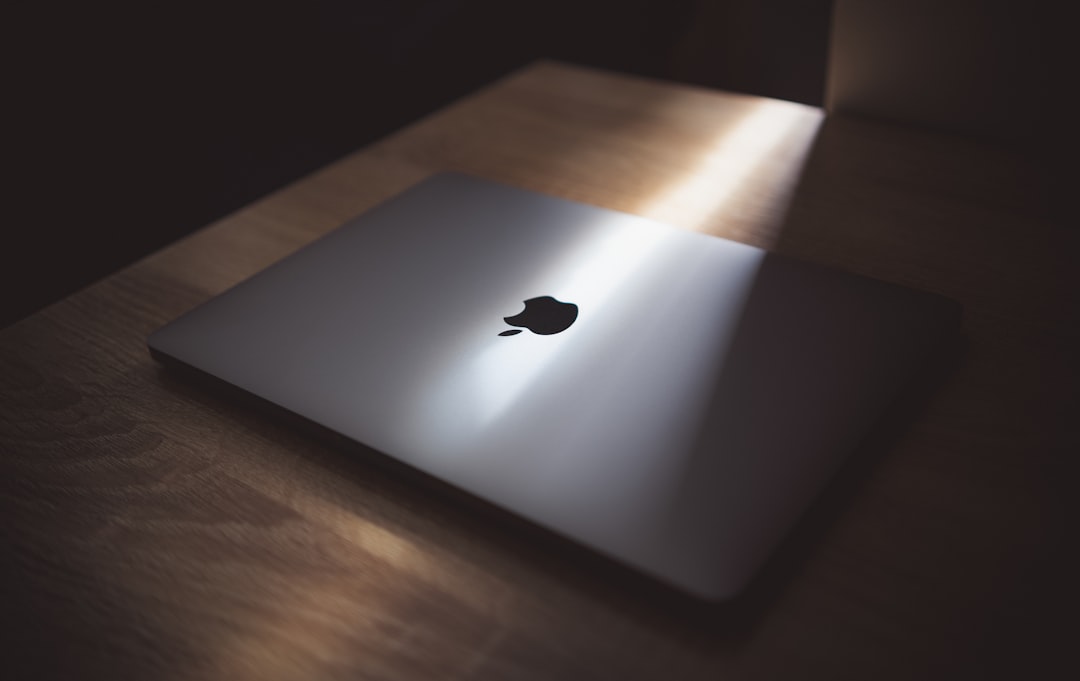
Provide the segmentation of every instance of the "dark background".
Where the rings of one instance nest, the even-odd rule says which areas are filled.
[[[539,57],[817,104],[822,103],[830,0],[734,0],[719,3],[688,0],[550,0],[542,3],[483,0],[326,0],[284,3],[225,2],[120,5],[41,3],[28,15],[11,17],[6,107],[17,121],[9,130],[8,168],[15,171],[2,237],[1,327]]]
[[[1062,162],[1049,180],[1063,197],[1071,193],[1070,157],[1059,131],[1072,128],[1075,71],[1069,24],[1051,0],[679,0],[357,0],[115,4],[37,2],[31,10],[7,11],[4,82],[6,197],[0,248],[0,328],[533,60],[545,58],[817,105],[825,103],[831,12],[836,4],[855,27],[831,42],[846,73],[868,72],[874,77],[848,97],[845,113],[877,115],[964,133],[1004,131],[1028,146],[1033,139]]]

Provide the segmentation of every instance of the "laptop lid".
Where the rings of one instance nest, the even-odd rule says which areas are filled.
[[[959,306],[943,298],[793,260],[738,243],[669,227],[644,219],[451,173],[434,177],[366,213],[153,333],[147,342],[156,357],[200,370],[695,596],[720,600],[738,592],[917,365],[958,319]]]

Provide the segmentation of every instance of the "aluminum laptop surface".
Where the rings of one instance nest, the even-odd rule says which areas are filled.
[[[150,336],[149,346],[157,357],[194,367],[693,595],[720,600],[739,591],[910,374],[958,318],[958,306],[944,298],[780,257],[746,245],[662,225],[642,218],[553,198],[457,174],[443,174],[421,183],[186,314]]]

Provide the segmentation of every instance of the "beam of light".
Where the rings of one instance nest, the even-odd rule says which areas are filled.
[[[579,319],[569,330],[555,336],[542,337],[529,334],[510,342],[502,338],[488,344],[465,368],[465,374],[473,378],[474,392],[475,423],[482,428],[498,418],[568,347],[576,342],[576,330],[602,314],[610,297],[634,277],[667,234],[644,223],[640,228],[601,229],[585,242],[570,249],[565,259],[544,273],[543,280],[559,282],[557,299],[572,301],[579,306]]]
[[[627,225],[625,216],[611,216],[590,224],[583,231],[583,238],[565,249],[564,257],[549,267],[526,289],[578,305],[579,315],[574,325],[558,335],[540,336],[527,331],[515,336],[502,337],[492,333],[467,356],[460,358],[431,384],[422,401],[420,418],[430,439],[428,444],[441,449],[456,445],[466,457],[469,444],[507,413],[554,364],[579,348],[583,331],[598,317],[602,317],[610,297],[631,280],[647,263],[656,246],[668,236],[666,231],[643,219],[636,225]],[[506,317],[521,311],[523,301],[516,301],[516,307],[505,311]],[[417,450],[430,449],[421,445]]]
[[[635,212],[661,222],[689,229],[707,232],[766,248],[778,241],[783,218],[814,140],[824,119],[824,112],[817,108],[776,100],[758,100],[733,124],[722,129],[713,144],[706,146],[703,153],[682,175],[674,177],[659,191],[647,197],[635,208]]]
[[[432,461],[432,451],[453,452],[467,459],[471,445],[539,386],[548,370],[579,350],[591,319],[613,314],[609,304],[616,293],[624,293],[648,270],[661,266],[665,241],[671,238],[670,232],[647,219],[627,222],[624,215],[583,223],[579,242],[567,244],[560,257],[541,271],[529,296],[549,295],[579,305],[580,314],[575,326],[556,336],[536,336],[528,332],[509,337],[493,336],[461,357],[434,379],[418,403],[417,422],[425,424],[422,442],[415,442],[412,451]],[[758,222],[773,228],[782,215],[824,113],[819,109],[770,99],[749,104],[740,117],[727,117],[724,127],[688,171],[642,201],[636,210],[643,216],[680,227],[739,237],[739,227]],[[511,315],[521,311],[521,300],[500,314]],[[768,239],[757,233],[754,245],[768,245]]]

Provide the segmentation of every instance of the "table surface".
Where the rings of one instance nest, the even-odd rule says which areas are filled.
[[[1062,662],[1073,637],[1064,617],[1077,602],[1071,557],[1077,451],[1075,357],[1079,285],[1069,268],[1077,234],[1054,221],[1038,166],[979,142],[853,119],[833,118],[806,106],[541,62],[522,70],[176,243],[0,333],[0,589],[4,628],[0,669],[21,669],[23,678],[182,679],[579,679],[814,679],[1011,678]],[[442,170],[456,170],[563,197],[638,214],[951,297],[965,305],[965,347],[897,427],[878,427],[742,598],[724,606],[697,608],[531,538],[251,409],[164,372],[148,357],[144,340],[152,330],[420,179]]]

